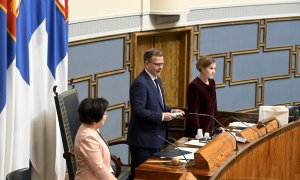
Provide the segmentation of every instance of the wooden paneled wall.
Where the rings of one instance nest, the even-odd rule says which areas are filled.
[[[300,37],[299,33],[300,23],[300,17],[290,17],[292,18],[261,19],[246,21],[227,22],[214,24],[196,24],[192,26],[151,31],[137,32],[70,42],[69,53],[69,79],[72,79],[78,89],[80,98],[102,96],[108,99],[110,103],[109,111],[110,117],[105,129],[103,129],[105,137],[109,140],[122,139],[126,137],[128,123],[130,115],[129,88],[132,81],[144,67],[143,58],[143,52],[150,47],[155,47],[164,51],[166,64],[162,73],[163,84],[166,94],[167,105],[175,107],[186,107],[186,90],[189,83],[199,73],[195,68],[196,59],[203,55],[212,55],[217,61],[217,70],[215,78],[217,85],[218,104],[219,110],[246,112],[257,110],[260,105],[291,105],[300,104],[300,97],[298,91],[300,87]]]

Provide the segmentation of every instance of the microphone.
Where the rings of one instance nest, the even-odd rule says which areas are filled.
[[[165,142],[177,149],[178,149],[184,158],[185,161],[188,162],[187,159],[184,154],[179,147],[172,143],[166,139],[159,135],[157,136]],[[196,176],[192,167],[193,166],[190,166],[192,173],[195,177],[197,180],[198,180],[197,176]]]
[[[232,118],[246,126],[257,133],[259,138],[260,136],[261,138],[260,134],[261,136],[260,132],[254,129],[246,123],[233,116],[230,116],[226,118],[225,121],[229,119],[230,118]]]
[[[235,151],[236,151],[240,150],[238,148],[237,140],[234,134],[231,133],[233,132],[231,132],[221,123],[215,118],[211,115],[207,114],[192,113],[190,113],[188,114],[202,116],[206,117],[210,117],[211,118],[221,126],[225,129],[225,131],[229,133],[234,138],[236,143],[236,147]]]
[[[257,123],[257,127],[264,127],[266,123],[267,123],[277,118],[273,117],[270,117],[268,118],[263,119]]]
[[[223,131],[221,127],[219,128],[215,128],[215,130],[213,130],[211,137],[214,137],[222,133]]]

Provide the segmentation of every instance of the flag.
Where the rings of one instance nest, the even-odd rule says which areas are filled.
[[[7,50],[5,45],[7,44],[7,39],[6,37],[7,33],[6,28],[0,28],[0,66],[1,64],[0,75],[0,111],[1,113],[5,105],[6,99],[6,74]],[[3,27],[7,27],[6,18],[7,20],[7,13],[6,15],[7,9],[6,0],[0,0],[0,26]]]
[[[7,33],[6,29],[7,25],[7,4],[6,0],[0,0],[0,113],[1,111],[0,118],[0,178],[1,180],[4,176],[3,171],[5,166],[5,162],[2,160],[5,156],[5,147],[4,149],[5,143],[5,133],[6,131],[4,127],[6,126],[5,122],[6,112],[6,105],[5,107],[6,101],[6,79],[7,59],[7,45],[6,47],[7,41]]]
[[[0,0],[0,18],[1,28],[0,32],[1,64],[1,80],[0,129],[0,179],[4,179],[7,173],[11,171],[29,166],[29,158],[31,162],[33,172],[32,179],[64,179],[65,167],[65,162],[62,157],[63,151],[58,122],[56,119],[56,113],[52,89],[54,85],[58,85],[58,91],[61,92],[67,89],[68,39],[68,7],[67,0]]]

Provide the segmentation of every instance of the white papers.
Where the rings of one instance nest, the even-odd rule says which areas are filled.
[[[252,127],[251,126],[257,125],[253,123],[249,123],[243,122],[245,123],[237,122],[233,122],[229,124],[229,126],[234,127],[238,127],[247,128],[248,126]]]
[[[171,113],[171,114],[176,116],[177,117],[183,116],[183,113],[179,112],[175,112],[177,113]]]
[[[187,142],[186,141],[185,145],[190,145],[199,146],[203,146],[207,144],[203,142],[201,142],[198,140],[191,140]]]
[[[236,132],[234,133],[239,132],[243,130],[240,129],[232,129],[231,132]]]
[[[235,136],[237,141],[240,142],[244,143],[248,140],[247,139],[239,137],[240,136]]]
[[[196,152],[199,148],[183,147],[178,147],[179,149],[183,151],[187,151],[192,153]]]
[[[236,140],[236,141],[244,143],[248,140],[247,139],[237,136],[236,136],[235,132],[230,132],[235,136]]]
[[[185,159],[187,160],[191,160],[194,159],[194,153],[199,149],[197,148],[182,147],[178,147],[180,150],[185,151],[191,152],[191,153],[179,156],[175,156],[180,159],[181,162],[186,162]]]
[[[288,120],[289,112],[288,108],[284,106],[260,106],[259,113],[259,121],[262,121],[268,118],[273,117],[277,119],[281,124],[282,125],[288,124]]]

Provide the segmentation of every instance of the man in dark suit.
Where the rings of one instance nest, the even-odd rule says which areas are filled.
[[[159,76],[163,68],[164,62],[163,52],[152,48],[148,50],[144,53],[144,58],[145,68],[133,82],[131,85],[130,90],[131,117],[128,130],[127,141],[131,154],[131,175],[128,179],[133,179],[135,175],[134,169],[148,159],[153,153],[158,152],[165,142],[157,136],[166,137],[167,129],[167,122],[177,117],[176,113],[184,114],[183,110],[173,109],[165,105],[163,88],[162,87],[162,83]]]

